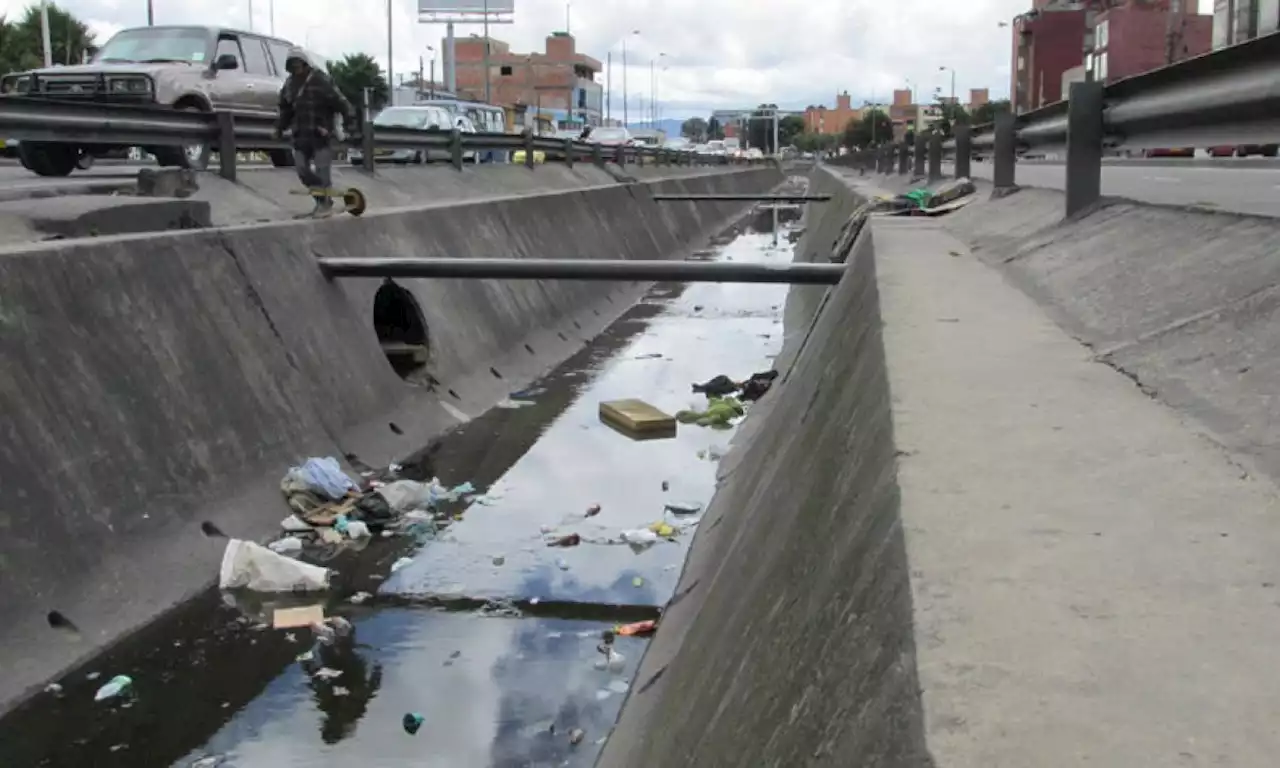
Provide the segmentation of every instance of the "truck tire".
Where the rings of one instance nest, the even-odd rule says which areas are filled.
[[[151,148],[152,153],[156,158],[159,165],[163,167],[177,167],[199,171],[207,170],[212,152],[210,146],[205,143],[177,147],[169,146]],[[178,106],[179,111],[204,112],[200,107],[192,105]]]
[[[23,166],[40,176],[49,177],[64,177],[70,175],[77,167],[79,159],[79,149],[74,145],[46,142],[32,142],[24,141],[19,144],[19,152]]]

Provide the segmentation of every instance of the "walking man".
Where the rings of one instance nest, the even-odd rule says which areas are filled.
[[[356,115],[350,103],[335,86],[327,74],[314,68],[301,48],[292,48],[287,55],[286,65],[289,75],[280,93],[275,139],[281,140],[285,130],[291,131],[296,172],[304,185],[311,189],[315,205],[314,211],[304,217],[323,218],[332,215],[333,203],[329,195],[332,185],[333,139],[337,116],[341,115],[346,135],[356,135]]]

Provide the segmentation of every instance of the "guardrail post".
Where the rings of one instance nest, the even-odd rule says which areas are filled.
[[[463,163],[463,152],[462,135],[460,131],[455,128],[450,132],[450,150],[451,162],[456,170],[461,171]]]
[[[535,165],[534,148],[534,135],[533,130],[527,128],[524,133],[525,164],[528,169],[533,169]]]
[[[362,159],[362,169],[366,172],[371,174],[375,172],[375,141],[373,126],[369,123],[366,130],[362,132],[361,137]]]
[[[601,145],[597,144],[592,144],[592,156],[594,164],[598,166],[603,167],[605,163]]]
[[[221,177],[231,182],[235,182],[237,175],[237,153],[234,120],[232,113],[223,111],[215,112],[218,135],[217,145],[219,154],[220,172]]]
[[[635,152],[637,165],[643,167],[645,163],[644,164],[644,159],[646,154],[646,150],[642,147],[638,147]]]
[[[996,112],[994,121],[993,176],[993,185],[997,192],[1012,190],[1016,187],[1015,180],[1016,149],[1015,118],[1011,111]]]
[[[909,145],[904,141],[896,145],[897,150],[898,170],[898,175],[905,175],[909,173],[910,153]]]
[[[619,145],[616,150],[615,155],[615,162],[618,166],[623,167],[625,166],[627,158],[627,147],[624,145]]]
[[[374,135],[375,131],[369,106],[370,88],[364,88],[361,93],[362,105],[361,113],[362,117],[361,147],[362,151],[362,167],[364,171],[371,174],[375,172],[375,146]]]
[[[926,170],[927,138],[922,131],[915,136],[913,151],[913,158],[914,160],[912,177],[916,179],[924,178]]]
[[[1103,119],[1104,95],[1103,84],[1097,81],[1076,82],[1070,86],[1068,107],[1066,177],[1066,216],[1072,216],[1097,202],[1101,193],[1101,172],[1104,132]]]
[[[955,150],[954,169],[956,178],[966,178],[970,176],[971,170],[972,140],[972,127],[967,124],[962,124],[955,127]]]
[[[565,139],[565,162],[569,168],[573,168],[575,163],[575,142],[571,139]]]
[[[928,181],[933,184],[942,178],[941,166],[942,162],[942,148],[943,138],[940,132],[935,130],[929,135],[928,156]]]

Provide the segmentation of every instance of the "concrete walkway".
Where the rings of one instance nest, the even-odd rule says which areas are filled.
[[[1129,379],[1100,363],[1048,319],[1038,306],[931,221],[879,219],[873,223],[900,470],[928,741],[939,768],[1051,768],[1055,766],[1271,766],[1280,750],[1280,502],[1271,484],[1253,478],[1171,410],[1145,396]]]

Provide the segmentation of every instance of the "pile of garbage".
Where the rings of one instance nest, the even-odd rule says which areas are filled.
[[[961,178],[946,182],[934,190],[924,187],[919,187],[902,194],[877,198],[873,204],[873,210],[878,213],[889,215],[934,215],[951,211],[953,206],[973,194],[976,190],[974,183],[968,178]]]
[[[279,486],[292,513],[281,522],[284,535],[264,546],[248,541],[230,539],[224,552],[219,582],[222,589],[244,589],[260,592],[306,592],[327,590],[330,570],[294,559],[307,552],[315,559],[325,559],[346,548],[360,548],[376,536],[392,536],[399,532],[433,535],[457,518],[445,506],[472,496],[477,492],[469,482],[448,489],[435,477],[429,483],[406,479],[385,480],[369,475],[361,485],[348,477],[335,458],[309,458],[301,465],[288,469]],[[399,469],[392,464],[388,474],[392,478]]]
[[[745,414],[744,402],[754,402],[768,392],[778,375],[777,370],[753,373],[747,380],[736,381],[722,374],[700,384],[692,384],[693,392],[707,395],[707,406],[701,409],[691,408],[676,412],[676,419],[682,423],[691,424],[718,429],[730,429],[734,424],[734,420]]]

